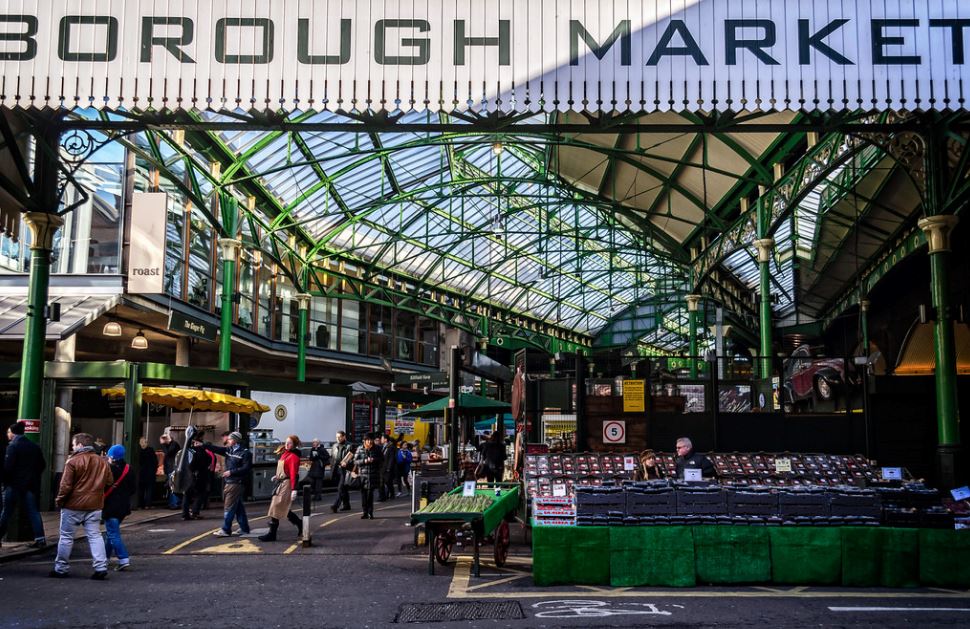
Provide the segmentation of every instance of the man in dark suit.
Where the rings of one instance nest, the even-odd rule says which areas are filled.
[[[46,546],[43,524],[38,508],[41,480],[46,464],[40,447],[24,436],[25,424],[20,421],[8,427],[7,436],[9,440],[4,463],[4,477],[3,507],[0,513],[0,541],[7,531],[9,521],[12,516],[15,505],[21,504],[26,512],[34,533],[34,540],[30,545],[33,549]]]

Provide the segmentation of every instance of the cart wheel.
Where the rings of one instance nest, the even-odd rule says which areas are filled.
[[[507,559],[510,542],[510,528],[508,522],[503,520],[494,532],[494,558],[496,565],[500,567],[505,565]]]
[[[437,532],[434,538],[434,555],[439,564],[446,565],[451,553],[455,540],[453,533],[449,531]]]

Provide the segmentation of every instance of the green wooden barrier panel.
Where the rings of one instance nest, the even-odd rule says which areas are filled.
[[[663,527],[610,527],[610,584],[616,586],[656,586],[689,587],[695,585],[694,548],[690,527],[682,526]]]
[[[697,582],[707,584],[762,583],[771,581],[771,557],[768,531],[766,527],[746,526],[694,526],[692,531],[693,535],[696,573]]]
[[[868,587],[915,587],[919,585],[919,531],[915,529],[906,529],[855,527],[841,528],[842,550],[842,584],[847,586]]]
[[[776,583],[793,584],[815,584],[826,585],[839,584],[841,580],[841,541],[839,528],[787,527],[771,528],[769,532],[772,568],[772,581]]]
[[[924,529],[919,531],[919,576],[922,584],[928,586],[955,587],[970,587],[970,531]]]

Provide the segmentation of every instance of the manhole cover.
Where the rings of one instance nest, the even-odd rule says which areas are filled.
[[[522,619],[525,617],[519,602],[484,602],[466,601],[462,602],[410,604],[402,605],[395,621],[399,623],[425,623],[453,621]]]

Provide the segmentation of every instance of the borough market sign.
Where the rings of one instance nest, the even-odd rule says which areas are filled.
[[[184,0],[175,3],[150,0],[20,0],[0,3],[0,104],[11,106],[55,106],[142,109],[185,108],[527,110],[945,109],[963,107],[967,62],[966,38],[970,32],[970,3],[958,0],[604,0],[589,2],[554,0],[426,0],[422,2],[383,0]]]

